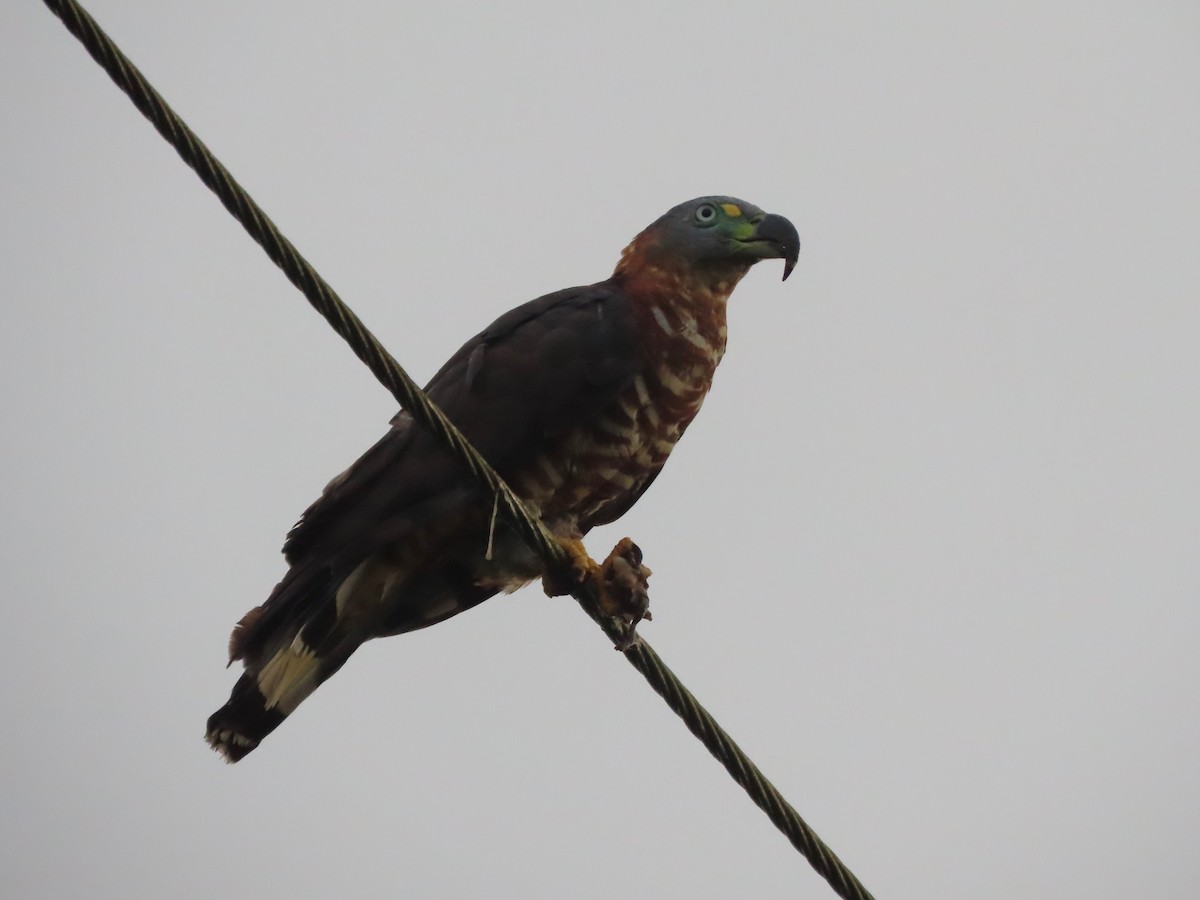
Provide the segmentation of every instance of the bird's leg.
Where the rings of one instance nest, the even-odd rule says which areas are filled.
[[[623,620],[629,625],[628,637],[615,649],[626,650],[636,639],[636,625],[643,619],[652,620],[648,605],[648,578],[653,572],[643,564],[643,551],[628,537],[620,541],[601,565],[591,559],[579,538],[557,537],[569,559],[569,566],[565,577],[548,573],[543,576],[543,588],[549,596],[556,596],[572,593],[577,586],[590,582],[597,598],[596,608],[602,615]]]
[[[567,569],[556,572],[546,571],[542,577],[543,589],[548,596],[554,597],[572,594],[579,586],[590,580],[596,580],[601,567],[591,559],[580,537],[555,534],[555,540],[563,548],[568,560]]]

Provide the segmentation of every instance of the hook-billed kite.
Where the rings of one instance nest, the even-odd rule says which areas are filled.
[[[731,197],[704,197],[674,207],[626,246],[611,278],[592,285],[561,290],[513,308],[464,345],[428,383],[429,396],[578,560],[580,577],[596,578],[600,593],[625,591],[607,612],[624,612],[633,625],[645,613],[645,576],[639,550],[626,539],[602,567],[589,567],[580,540],[590,529],[623,516],[652,483],[702,403],[726,346],[726,299],[757,260],[783,258],[785,280],[799,257],[798,232],[788,220]],[[283,551],[290,568],[266,601],[243,616],[230,639],[230,661],[242,660],[245,668],[226,704],[208,719],[207,740],[232,763],[247,755],[366,640],[427,627],[544,575],[548,592],[567,592],[574,586],[546,574],[543,563],[503,521],[496,522],[492,497],[466,474],[433,437],[402,410],[385,436],[328,486],[288,535]]]

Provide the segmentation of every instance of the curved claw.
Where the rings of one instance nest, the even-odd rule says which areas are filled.
[[[576,539],[559,539],[572,564],[566,577],[547,574],[543,576],[543,587],[547,594],[554,596],[571,593],[581,584],[591,582],[597,599],[596,608],[602,615],[623,621],[629,628],[627,636],[616,646],[617,650],[625,651],[637,641],[636,626],[642,620],[652,620],[649,608],[648,579],[653,572],[644,563],[641,548],[629,538],[623,538],[614,548],[602,564],[598,564],[589,557],[581,541]]]

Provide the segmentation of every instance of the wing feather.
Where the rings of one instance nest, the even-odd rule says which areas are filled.
[[[586,420],[625,387],[641,369],[636,332],[629,299],[610,282],[551,293],[509,311],[465,344],[430,381],[426,389],[434,401],[503,477],[508,477],[540,452],[553,437]],[[393,536],[415,527],[442,503],[478,502],[478,495],[459,465],[403,410],[393,420],[391,430],[343,474],[334,479],[289,534],[283,551],[291,564],[321,558],[335,568],[352,567]]]

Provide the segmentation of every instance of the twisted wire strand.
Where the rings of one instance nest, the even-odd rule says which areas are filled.
[[[73,0],[43,0],[72,33],[231,213],[392,395],[423,426],[429,428],[470,474],[496,496],[501,512],[554,572],[567,566],[567,554],[539,520],[531,515],[501,478],[421,390],[353,312],[274,225],[272,221],[79,4]],[[851,900],[871,900],[872,895],[819,837],[641,637],[622,653],[695,735],[839,896]],[[595,599],[587,585],[573,595],[617,646],[628,640],[628,625],[597,613]]]

